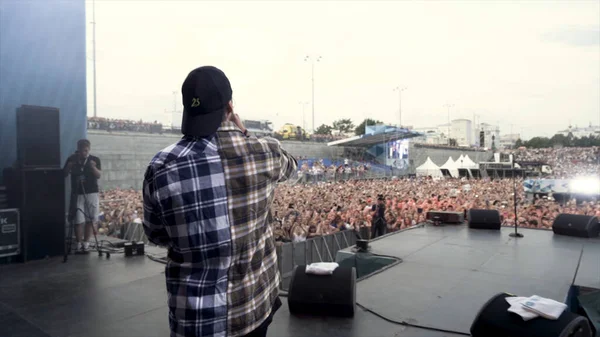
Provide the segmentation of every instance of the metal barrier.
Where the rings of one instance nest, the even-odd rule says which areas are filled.
[[[300,265],[307,265],[316,262],[335,262],[337,252],[348,247],[355,246],[357,239],[357,233],[360,237],[368,239],[368,228],[361,228],[360,232],[356,232],[352,230],[347,230],[328,235],[311,238],[301,242],[287,242],[277,246],[276,250],[278,261],[278,268],[282,279],[280,285],[280,289],[288,289],[289,283],[291,277],[295,266]],[[130,223],[123,226],[120,238],[129,241],[142,241],[149,245],[149,242],[144,232],[142,224],[134,223]]]
[[[298,265],[307,265],[316,262],[335,262],[337,252],[348,247],[355,245],[357,239],[355,231],[347,230],[332,234],[308,239],[301,242],[287,242],[277,247],[278,266],[282,280],[280,284],[280,289],[287,289],[295,266]]]

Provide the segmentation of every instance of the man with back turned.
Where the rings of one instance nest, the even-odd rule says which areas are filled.
[[[145,174],[143,186],[144,208],[144,228],[149,240],[169,249],[166,273],[171,337],[216,336],[264,336],[275,312],[282,304],[278,296],[279,275],[269,212],[277,183],[286,180],[296,171],[297,161],[280,147],[278,140],[267,138],[258,139],[249,135],[233,108],[231,84],[223,72],[215,67],[206,66],[195,69],[186,78],[182,87],[183,115],[181,140],[159,152],[151,161]]]

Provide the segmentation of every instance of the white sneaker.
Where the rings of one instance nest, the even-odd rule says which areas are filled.
[[[88,251],[89,249],[89,242],[84,242],[82,246],[82,250],[84,251]]]
[[[76,244],[74,250],[76,252],[82,251],[83,249],[83,243],[81,242],[76,242]]]

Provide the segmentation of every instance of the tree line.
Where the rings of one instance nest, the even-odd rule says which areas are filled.
[[[568,135],[560,134],[556,134],[550,138],[546,137],[535,137],[525,141],[518,139],[515,144],[515,147],[542,148],[546,148],[558,146],[571,147],[585,147],[600,146],[600,135],[592,135],[580,137],[576,137],[569,133]],[[313,133],[323,135],[332,135],[334,130],[344,134],[354,133],[356,135],[361,135],[365,134],[366,125],[374,125],[383,124],[382,121],[368,118],[364,120],[356,126],[351,119],[344,118],[334,121],[331,125],[323,124],[318,127]],[[450,139],[451,143],[456,143],[456,140]]]
[[[529,148],[546,148],[558,146],[571,147],[585,147],[600,146],[600,135],[596,136],[592,135],[580,137],[576,137],[569,133],[568,135],[560,134],[555,135],[550,138],[546,137],[534,137],[529,140],[525,141],[518,139],[515,144],[515,147],[519,147],[523,146]]]
[[[353,133],[356,135],[361,135],[365,134],[365,130],[367,125],[372,125],[383,124],[383,122],[378,120],[367,118],[362,122],[358,125],[354,125],[351,119],[340,119],[333,122],[332,125],[323,124],[318,127],[314,132],[314,134],[327,135],[332,135],[334,130],[336,130],[344,134]]]

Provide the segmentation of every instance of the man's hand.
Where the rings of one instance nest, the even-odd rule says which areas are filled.
[[[101,177],[101,172],[97,167],[97,162],[92,159],[90,159],[90,166],[92,170],[92,172],[96,178],[96,179],[100,179]]]
[[[241,120],[239,117],[239,115],[235,113],[232,113],[230,120],[232,122],[242,130],[243,132],[247,130],[246,129]]]

